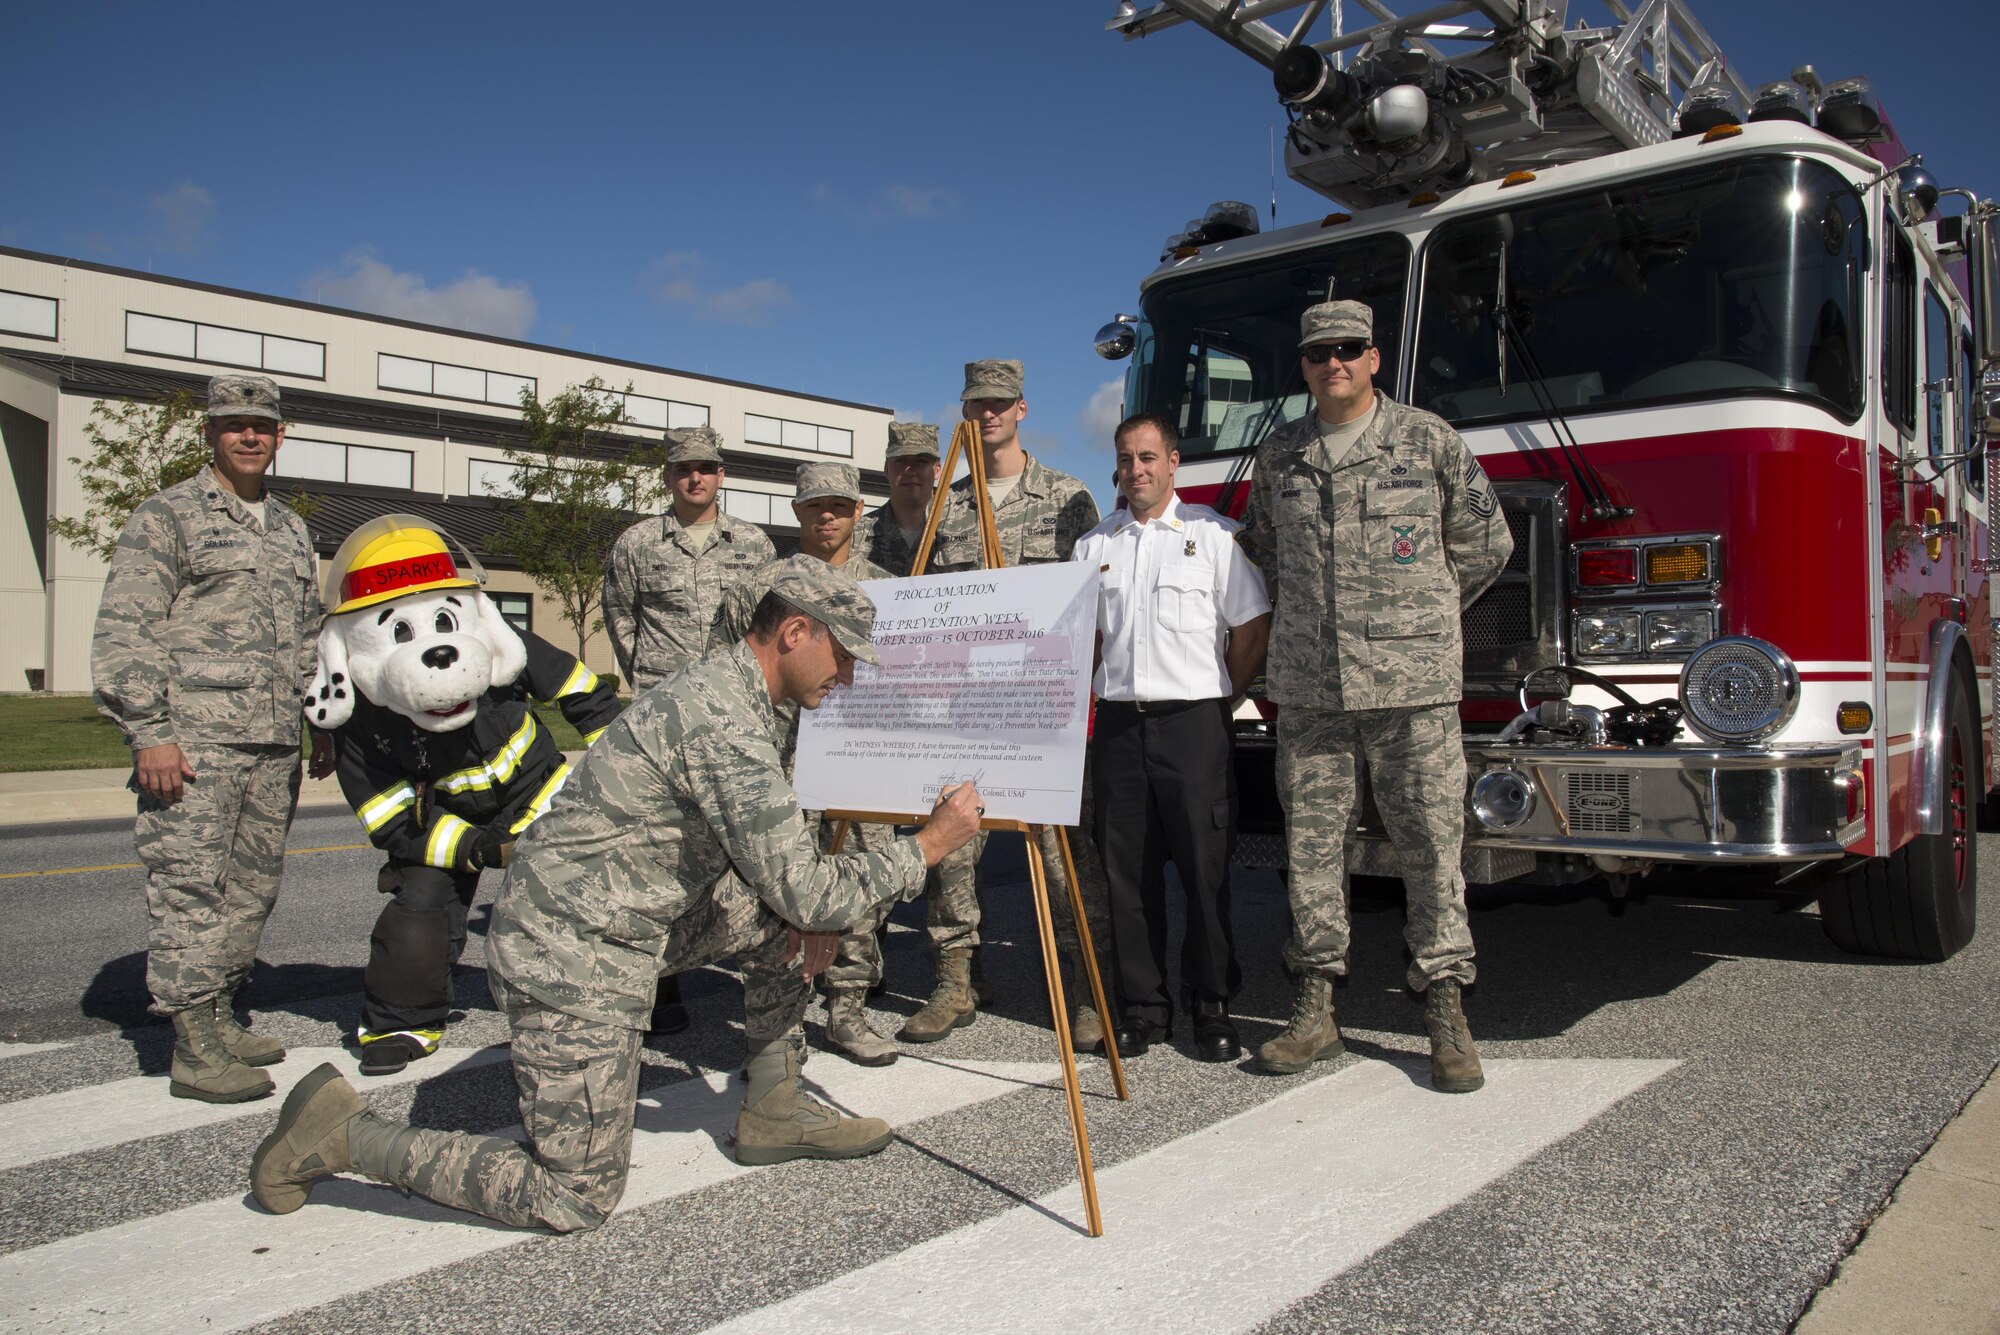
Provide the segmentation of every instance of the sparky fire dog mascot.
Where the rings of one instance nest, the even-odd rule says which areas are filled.
[[[451,1003],[450,969],[464,946],[467,915],[482,867],[503,865],[515,839],[547,807],[568,773],[563,756],[528,704],[555,701],[589,743],[619,712],[615,693],[575,657],[509,625],[481,589],[485,573],[469,553],[420,517],[393,513],[365,524],[348,537],[330,567],[318,671],[305,699],[308,724],[333,734],[342,789],[376,847],[388,854],[378,887],[392,896],[373,928],[359,1035],[363,1074],[386,1075],[438,1049]]]

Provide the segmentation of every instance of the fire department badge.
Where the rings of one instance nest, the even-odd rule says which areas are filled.
[[[1192,558],[1196,555],[1196,542],[1192,539],[1187,539],[1184,545],[1184,556]]]
[[[1392,526],[1392,558],[1396,564],[1411,564],[1416,558],[1417,550],[1414,534],[1417,526],[1413,524],[1406,526]]]

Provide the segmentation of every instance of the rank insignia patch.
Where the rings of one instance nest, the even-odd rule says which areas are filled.
[[[1392,526],[1393,537],[1392,544],[1392,559],[1399,564],[1409,564],[1415,561],[1417,550],[1414,535],[1417,525],[1412,524],[1407,526]]]

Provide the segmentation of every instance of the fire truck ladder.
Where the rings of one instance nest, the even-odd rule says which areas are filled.
[[[1564,28],[1569,0],[1448,0],[1398,15],[1388,0],[1355,0],[1375,23],[1343,34],[1339,0],[1164,0],[1142,10],[1127,0],[1107,27],[1133,40],[1190,21],[1269,67],[1292,122],[1287,138],[1286,167],[1295,181],[1352,207],[1369,207],[1541,165],[1580,160],[1667,140],[1674,132],[1676,106],[1709,97],[1751,102],[1750,92],[1681,0],[1604,0],[1614,26]],[[1331,4],[1333,34],[1315,42],[1308,34]],[[1283,30],[1267,20],[1296,15]]]

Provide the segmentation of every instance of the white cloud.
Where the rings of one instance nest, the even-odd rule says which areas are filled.
[[[936,219],[956,211],[958,201],[955,193],[947,188],[891,184],[863,198],[848,197],[822,182],[811,193],[812,201],[841,215],[857,226],[874,226],[889,222]]]
[[[773,278],[757,278],[732,287],[717,289],[708,286],[708,265],[698,252],[686,251],[666,254],[650,266],[642,282],[657,302],[690,308],[699,318],[747,326],[766,325],[772,317],[796,305],[788,286]]]
[[[195,184],[184,182],[170,190],[154,196],[147,202],[157,227],[153,243],[166,250],[181,254],[192,253],[203,240],[216,212],[216,202],[207,190]]]
[[[1078,429],[1087,446],[1109,446],[1115,429],[1124,416],[1123,401],[1125,382],[1121,376],[1102,383],[1093,393],[1078,417]]]
[[[347,254],[344,271],[321,270],[306,281],[303,292],[309,299],[398,318],[503,337],[524,338],[533,325],[538,305],[524,280],[505,283],[470,266],[460,278],[441,286],[431,287],[420,274],[395,270],[364,249]]]

